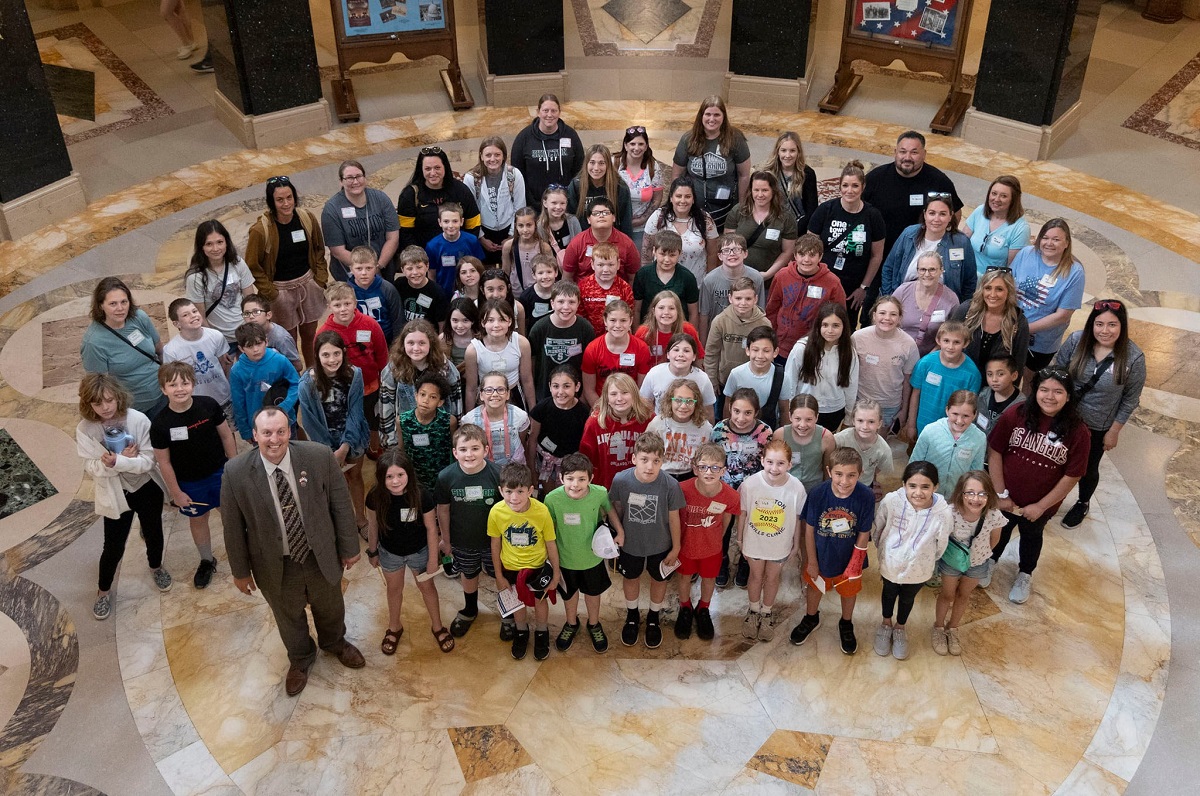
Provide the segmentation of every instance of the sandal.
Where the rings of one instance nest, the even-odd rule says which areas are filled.
[[[394,655],[397,649],[400,638],[403,634],[404,630],[402,627],[400,630],[396,631],[389,629],[385,632],[385,635],[381,643],[381,651],[386,655]]]
[[[450,633],[445,627],[435,631],[431,631],[440,649],[444,653],[450,653],[455,647],[455,642]]]

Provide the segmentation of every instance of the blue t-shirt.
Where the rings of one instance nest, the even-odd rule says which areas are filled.
[[[1013,275],[1018,291],[1018,303],[1030,325],[1060,309],[1078,310],[1082,305],[1083,291],[1085,279],[1084,269],[1078,261],[1073,263],[1067,276],[1062,278],[1053,277],[1054,267],[1045,264],[1039,252],[1031,245],[1021,250],[1012,262]],[[1059,348],[1068,324],[1064,323],[1035,333],[1030,336],[1029,350],[1038,353],[1055,353]]]
[[[874,496],[870,487],[858,482],[851,494],[845,498],[838,497],[833,490],[831,481],[825,481],[808,492],[803,512],[803,520],[814,529],[815,545],[819,570],[822,577],[833,578],[841,576],[850,562],[858,534],[869,533],[873,523],[875,510]]]
[[[486,256],[475,235],[462,231],[457,240],[452,242],[445,239],[444,234],[440,234],[429,241],[425,247],[431,266],[436,272],[438,283],[447,296],[453,293],[458,261],[464,256],[471,255],[481,260]]]
[[[965,225],[972,230],[971,245],[975,256],[978,276],[983,276],[988,266],[1007,266],[1009,250],[1023,248],[1029,244],[1029,229],[1027,221],[1023,216],[1011,224],[1006,222],[994,231],[990,231],[990,219],[984,217],[985,204],[980,204],[968,218]]]
[[[918,437],[926,426],[944,416],[946,403],[953,392],[963,389],[978,393],[982,382],[980,372],[972,360],[966,356],[955,369],[942,364],[940,351],[934,350],[920,359],[913,371],[910,382],[912,388],[921,390],[916,421],[916,429]]]

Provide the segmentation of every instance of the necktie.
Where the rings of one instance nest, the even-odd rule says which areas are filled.
[[[278,497],[285,525],[285,530],[290,558],[297,563],[302,562],[307,556],[310,551],[303,528],[301,517],[295,496],[282,469],[276,468],[274,474]]]

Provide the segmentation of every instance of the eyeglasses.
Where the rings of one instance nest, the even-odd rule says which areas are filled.
[[[644,135],[648,132],[644,126],[631,126],[626,129],[626,135]]]
[[[990,496],[987,492],[967,491],[963,491],[963,496],[967,498],[986,498]]]
[[[746,251],[743,247],[729,247],[723,248],[719,250],[721,254],[727,254],[725,255]]]
[[[291,185],[290,178],[287,176],[274,176],[269,178],[266,182],[267,187],[272,188],[282,185]]]
[[[699,402],[695,398],[676,397],[672,397],[670,400],[674,403],[684,405],[693,405]]]
[[[590,212],[591,216],[599,218],[607,217],[612,215],[612,213],[606,209],[595,209]]]
[[[420,155],[439,155],[443,154],[443,149],[439,146],[433,145],[420,148]]]
[[[1107,299],[1095,302],[1093,306],[1094,309],[1100,311],[1118,311],[1123,309],[1123,303],[1114,299]]]
[[[242,312],[242,318],[253,318],[265,314],[265,310],[261,309],[254,309],[252,310],[247,310]]]
[[[705,473],[711,473],[716,474],[725,470],[725,465],[717,464],[698,464],[694,466],[698,472]]]
[[[1013,269],[1006,265],[990,265],[985,268],[985,274],[994,272],[1007,273],[1012,273]],[[983,251],[983,245],[979,251]]]
[[[344,175],[342,179],[345,182],[357,182],[365,180],[365,174],[358,174],[356,175]]]
[[[490,386],[481,388],[480,391],[483,394],[488,395],[505,394],[509,392],[509,388],[507,386],[503,387],[498,387]]]
[[[921,267],[916,269],[918,274],[925,274],[929,275],[936,274],[943,269],[939,267]]]

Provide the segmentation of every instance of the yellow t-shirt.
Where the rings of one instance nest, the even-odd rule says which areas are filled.
[[[529,508],[523,513],[514,512],[503,500],[497,503],[490,509],[487,531],[489,537],[497,537],[502,540],[501,553],[501,566],[511,570],[540,568],[547,560],[546,541],[555,540],[555,531],[551,513],[542,502],[531,498]]]

